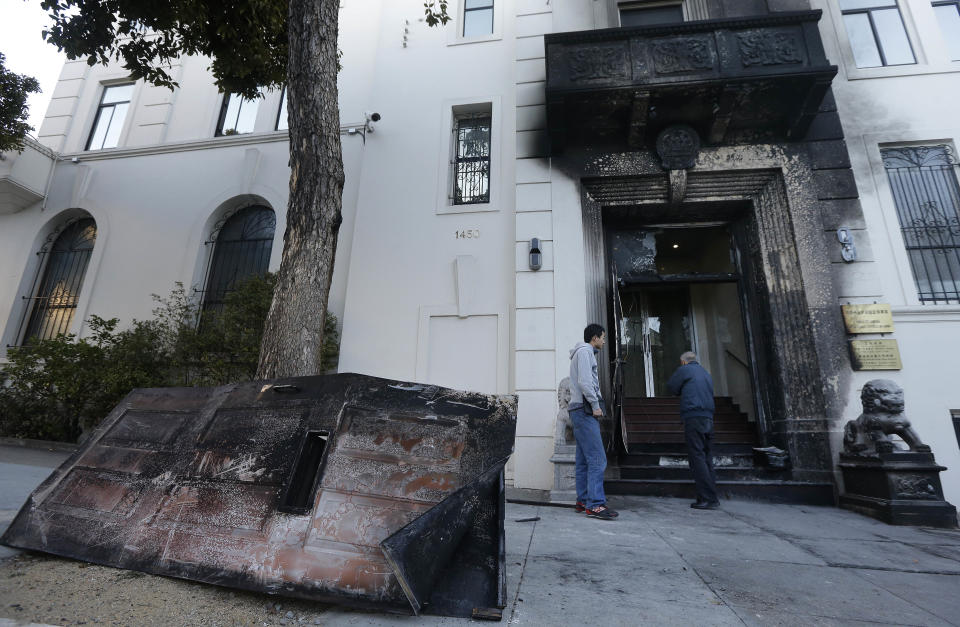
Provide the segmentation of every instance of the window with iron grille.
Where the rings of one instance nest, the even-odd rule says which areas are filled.
[[[51,339],[59,335],[68,333],[77,307],[78,299],[96,240],[97,230],[95,221],[91,218],[80,218],[69,222],[51,236],[37,254],[40,258],[39,271],[30,297],[24,297],[29,303],[26,318],[26,328],[21,340],[24,344],[33,339]]]
[[[463,37],[471,37],[488,35],[493,34],[494,0],[464,0],[463,21]]]
[[[960,187],[958,183],[956,161],[949,145],[882,148],[881,152],[894,199],[905,246],[908,254],[920,301],[926,304],[960,303]]]
[[[854,56],[856,67],[861,68],[910,64],[917,63],[896,0],[839,0],[843,20]]]
[[[87,143],[86,150],[96,150],[117,147],[134,87],[133,82],[128,84],[108,86],[104,88],[93,126]]]
[[[267,272],[274,238],[276,220],[274,211],[268,207],[257,205],[244,208],[231,215],[216,227],[206,245],[214,247],[203,295],[202,312],[221,311],[226,298],[238,283],[257,275],[262,275]]]
[[[483,116],[463,117],[457,119],[454,130],[455,138],[454,179],[453,204],[460,205],[467,204],[486,203],[490,202],[490,174],[491,118],[488,114]]]
[[[215,136],[243,134],[253,132],[259,104],[259,99],[248,99],[236,94],[225,94],[223,99]]]
[[[942,32],[950,54],[950,59],[955,61],[960,60],[960,0],[946,0],[932,2],[933,9]]]

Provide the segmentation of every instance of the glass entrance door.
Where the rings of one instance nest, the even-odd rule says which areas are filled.
[[[716,397],[729,397],[752,422],[756,414],[754,374],[746,335],[739,286],[740,277],[735,268],[731,233],[726,227],[693,227],[689,228],[650,228],[611,232],[612,261],[618,298],[615,302],[619,367],[616,385],[622,399],[669,396],[665,384],[679,364],[679,356],[688,350],[697,353],[700,363],[712,374]]]
[[[690,293],[688,285],[675,285],[643,288],[627,288],[621,291],[623,314],[621,337],[624,343],[622,350],[624,370],[624,397],[638,397],[668,396],[666,382],[678,364],[678,356],[688,350],[696,350],[694,322],[690,307]]]

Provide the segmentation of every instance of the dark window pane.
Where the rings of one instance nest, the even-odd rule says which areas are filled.
[[[883,65],[870,22],[869,14],[865,13],[843,15],[844,22],[853,52],[857,68],[877,67]]]
[[[640,7],[622,8],[620,11],[620,23],[621,27],[652,25],[658,24],[682,22],[683,20],[682,5],[673,5],[671,6],[648,7],[644,8]]]
[[[281,98],[281,104],[278,116],[276,127],[277,130],[284,130],[288,128],[287,96],[285,87],[284,87]]]
[[[204,291],[203,304],[203,311],[219,311],[222,307],[226,297],[236,284],[254,276],[265,274],[268,270],[275,230],[276,218],[272,209],[262,206],[250,206],[239,211],[226,220],[215,235],[215,239],[207,244],[215,246]]]
[[[464,29],[463,36],[468,37],[488,35],[492,34],[493,30],[493,8],[488,8],[484,9],[474,10],[464,12]]]
[[[456,140],[454,204],[489,203],[491,117],[486,117],[457,120]]]
[[[886,65],[914,64],[915,60],[910,44],[899,10],[894,8],[871,12],[880,41]]]
[[[952,4],[933,6],[934,10],[942,31],[944,39],[948,49],[951,60],[960,60],[960,4]]]
[[[49,339],[69,332],[86,272],[96,239],[96,223],[91,217],[77,221],[67,226],[49,247],[41,250],[41,256],[45,262],[37,291],[30,299],[32,305],[23,342],[33,338]]]

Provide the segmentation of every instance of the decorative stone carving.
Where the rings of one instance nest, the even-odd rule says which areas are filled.
[[[796,34],[766,30],[748,30],[736,34],[737,38],[741,60],[744,66],[765,65],[777,65],[797,63],[801,63],[803,59],[801,46]]]
[[[686,193],[687,181],[687,170],[683,169],[670,169],[668,175],[669,182],[668,193],[668,203],[672,206],[677,206],[682,203]]]
[[[713,69],[716,64],[716,56],[712,41],[704,37],[683,37],[663,40],[654,42],[651,47],[655,70],[659,74],[671,74],[709,70]]]
[[[920,525],[953,528],[957,526],[957,508],[944,500],[939,474],[947,468],[937,465],[928,445],[923,443],[904,415],[904,397],[902,387],[887,379],[873,379],[864,385],[861,395],[863,412],[858,418],[847,423],[844,430],[844,451],[840,455],[840,467],[843,473],[845,493],[839,498],[842,506],[893,524]],[[890,435],[899,435],[911,450],[906,450],[896,445]]]
[[[700,148],[700,139],[695,129],[688,125],[673,125],[662,130],[656,139],[656,149],[663,167],[668,170],[688,169],[694,167]]]
[[[894,477],[894,484],[896,497],[902,499],[937,499],[938,497],[936,488],[928,478],[923,476],[914,476],[908,475],[900,477]]]
[[[630,70],[625,47],[621,45],[615,46],[604,46],[582,47],[572,50],[568,54],[568,60],[570,73],[569,78],[571,82],[581,82],[587,80],[598,80],[625,79],[629,78]]]
[[[930,447],[922,442],[904,414],[904,398],[903,389],[893,381],[884,379],[874,379],[864,384],[861,394],[863,412],[857,419],[846,424],[844,430],[844,450],[848,453],[873,456],[898,450],[889,435],[899,435],[912,451],[921,452],[930,452]]]

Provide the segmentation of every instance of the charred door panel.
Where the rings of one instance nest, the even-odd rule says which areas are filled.
[[[113,411],[83,449],[73,456],[33,493],[3,537],[3,543],[104,564],[248,589],[395,611],[430,611],[466,617],[478,602],[486,607],[503,600],[489,591],[502,590],[504,563],[502,547],[502,466],[512,450],[516,416],[516,397],[483,395],[354,375],[332,375],[202,389],[154,389],[134,391]],[[380,543],[415,524],[451,495],[483,478],[484,489],[470,488],[475,502],[456,521],[462,543],[447,550],[436,604],[429,597],[433,582],[421,582],[416,600],[406,595]],[[451,590],[448,581],[472,582]]]

